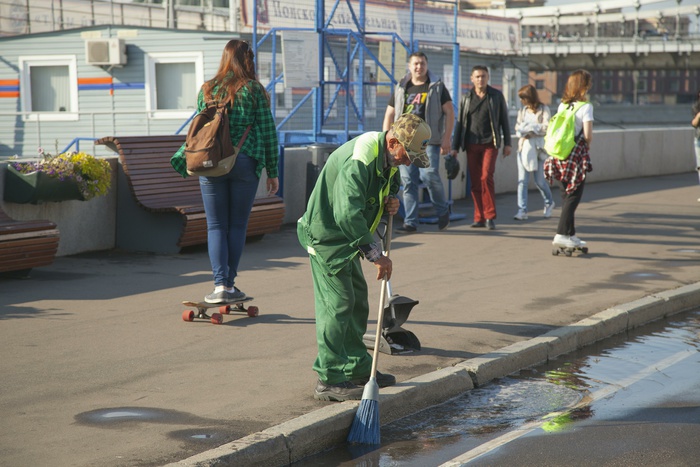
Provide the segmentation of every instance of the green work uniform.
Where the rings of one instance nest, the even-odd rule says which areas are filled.
[[[361,267],[358,247],[375,243],[374,234],[384,209],[383,197],[398,193],[399,183],[398,169],[386,163],[386,132],[368,132],[344,144],[330,155],[311,194],[306,211],[298,223],[298,239],[309,254],[314,285],[316,328],[318,354],[313,367],[322,382],[332,384],[369,376],[372,360],[361,338],[366,331],[369,312],[367,285]]]

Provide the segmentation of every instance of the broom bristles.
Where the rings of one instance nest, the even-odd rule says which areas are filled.
[[[347,439],[348,443],[355,444],[367,444],[380,445],[379,409],[377,400],[363,399],[360,404]]]
[[[376,381],[376,377],[372,376],[364,388],[362,399],[352,425],[347,439],[348,443],[355,444],[372,444],[376,445],[380,444],[380,428],[378,398],[379,387]]]

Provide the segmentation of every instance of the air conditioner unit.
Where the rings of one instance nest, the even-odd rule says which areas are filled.
[[[127,64],[126,47],[124,39],[114,38],[109,38],[107,39],[90,39],[86,40],[85,45],[86,63],[90,65],[107,65],[116,66]]]

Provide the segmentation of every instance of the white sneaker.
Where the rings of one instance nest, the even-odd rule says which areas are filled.
[[[566,248],[574,248],[578,246],[577,243],[573,241],[571,237],[564,235],[556,234],[554,238],[552,243],[554,246]]]
[[[527,210],[526,212],[525,210],[521,209],[520,208],[514,217],[515,220],[527,220],[528,218]]]
[[[575,235],[570,237],[570,240],[577,244],[578,247],[584,247],[588,244],[587,243],[576,236]]]
[[[552,214],[552,212],[555,206],[555,203],[553,202],[550,204],[545,204],[543,212],[544,218],[550,218]]]

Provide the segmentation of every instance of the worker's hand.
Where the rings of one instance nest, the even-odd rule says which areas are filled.
[[[457,157],[458,155],[458,151],[456,150],[451,150],[451,152],[450,152],[452,156],[453,157]]]
[[[382,280],[386,274],[386,280],[390,280],[392,271],[392,261],[386,256],[382,255],[380,258],[373,263],[378,269],[377,280]]]
[[[399,198],[388,196],[384,198],[385,211],[390,215],[394,216],[393,215],[397,214],[400,206]]]
[[[277,193],[279,189],[279,181],[277,177],[274,178],[268,178],[266,183],[268,196],[269,195],[273,195]]]
[[[504,146],[503,152],[503,156],[506,157],[508,157],[511,153],[511,146]]]

